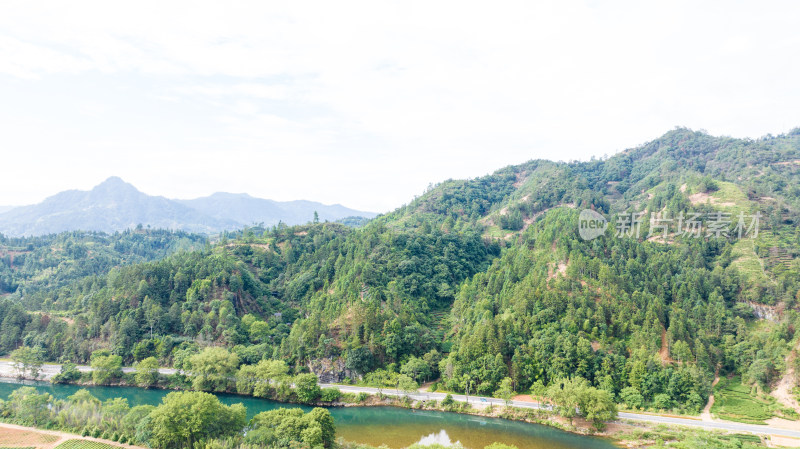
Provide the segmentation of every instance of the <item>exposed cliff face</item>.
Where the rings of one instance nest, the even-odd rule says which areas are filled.
[[[752,307],[754,315],[758,318],[774,322],[777,322],[783,310],[776,306],[772,306],[751,302],[747,303]]]
[[[310,371],[318,377],[320,383],[341,383],[345,378],[358,379],[362,377],[355,372],[345,368],[345,361],[341,358],[324,358],[309,361],[307,365]]]

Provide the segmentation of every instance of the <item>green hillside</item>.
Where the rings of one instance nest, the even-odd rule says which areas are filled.
[[[39,311],[25,314],[17,300],[0,303],[2,350],[9,351],[22,344],[42,347],[49,359],[86,362],[94,349],[106,347],[129,363],[152,355],[169,365],[208,345],[225,345],[247,364],[273,358],[286,359],[296,372],[325,365],[345,368],[326,370],[325,375],[370,378],[413,372],[417,380],[438,379],[440,388],[492,395],[507,376],[516,391],[539,393],[559,379],[578,375],[629,406],[697,412],[706,403],[714,373],[737,375],[747,384],[767,390],[785,369],[784,358],[794,345],[800,280],[798,222],[800,218],[800,128],[781,136],[752,140],[717,137],[678,128],[653,141],[603,160],[565,163],[533,161],[472,180],[450,180],[433,187],[413,201],[356,229],[335,223],[247,230],[202,249],[97,273],[66,273],[61,265],[39,275],[75,279],[31,290],[22,301]],[[591,207],[611,222],[604,235],[587,242],[578,235],[578,212]],[[615,234],[627,214],[672,217],[666,237],[643,219],[638,237]],[[698,238],[676,233],[674,218],[700,213],[704,230]],[[729,221],[727,236],[706,235],[717,212]],[[734,227],[739,217],[760,216],[758,226],[739,236]],[[774,313],[763,321],[752,304]],[[44,319],[53,314],[67,319]]]

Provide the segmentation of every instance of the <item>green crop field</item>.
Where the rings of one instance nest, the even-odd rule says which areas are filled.
[[[96,442],[83,440],[73,439],[74,440],[69,440],[62,443],[54,449],[118,449],[120,446],[115,446],[103,443]]]
[[[774,416],[771,410],[773,404],[768,400],[759,398],[752,394],[751,388],[742,384],[739,377],[735,377],[728,379],[721,379],[714,391],[715,401],[712,407],[711,412],[719,418],[734,421],[753,424],[765,424],[764,421]]]

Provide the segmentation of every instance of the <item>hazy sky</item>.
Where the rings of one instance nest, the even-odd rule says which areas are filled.
[[[67,188],[86,189],[115,174],[148,193],[184,199],[223,190],[282,200],[303,198],[375,211],[387,211],[407,202],[432,182],[483,175],[503,166],[537,158],[569,160],[614,153],[655,138],[678,125],[724,135],[756,137],[800,127],[800,2],[642,2],[570,1],[538,2],[336,1],[176,2],[38,2],[2,0],[0,12],[0,205],[29,204]]]

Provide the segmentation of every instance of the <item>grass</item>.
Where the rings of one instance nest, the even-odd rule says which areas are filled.
[[[767,282],[771,281],[766,275],[759,259],[754,250],[754,239],[744,238],[736,241],[732,248],[731,255],[733,259],[731,266],[735,267],[739,273],[743,275],[747,280],[755,282],[758,281]]]
[[[750,424],[766,424],[764,421],[773,417],[774,401],[753,395],[751,387],[742,384],[739,376],[728,379],[721,379],[714,390],[715,400],[711,410],[713,414],[722,419]]]
[[[75,439],[67,440],[59,445],[54,449],[119,449],[119,446],[115,446],[108,444],[98,442]]]
[[[716,207],[727,212],[734,212],[744,211],[746,214],[752,203],[737,185],[729,182],[717,181],[719,189],[710,194]],[[727,204],[729,203],[734,203],[731,205]]]

